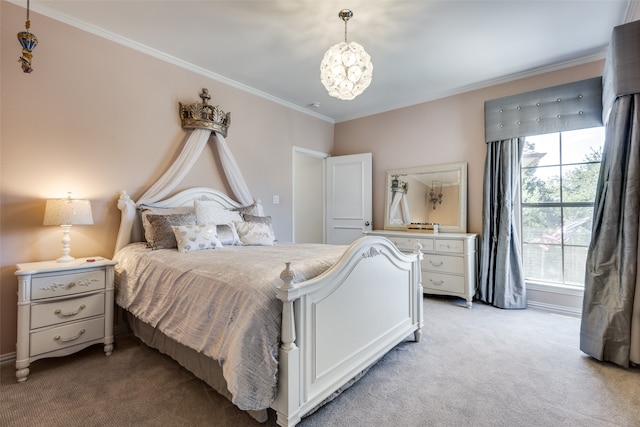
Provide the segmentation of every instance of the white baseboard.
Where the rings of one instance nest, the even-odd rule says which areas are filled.
[[[564,306],[550,304],[534,301],[529,301],[527,305],[530,308],[538,309],[550,312],[556,314],[580,318],[582,313],[580,309]]]
[[[3,366],[11,363],[15,364],[16,358],[16,354],[17,353],[13,352],[12,353],[8,353],[0,355],[0,366]]]

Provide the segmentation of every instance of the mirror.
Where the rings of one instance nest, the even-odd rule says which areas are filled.
[[[384,230],[404,230],[409,231],[413,229],[432,230],[433,224],[437,224],[438,232],[447,232],[466,233],[467,223],[467,162],[390,170],[386,171],[386,192]]]

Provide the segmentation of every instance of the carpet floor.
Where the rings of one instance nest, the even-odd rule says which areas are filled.
[[[593,360],[579,351],[579,319],[536,310],[503,310],[477,303],[470,309],[465,308],[462,300],[445,297],[426,297],[424,301],[424,330],[422,342],[403,342],[381,359],[363,378],[333,401],[302,421],[300,427],[357,426],[457,426],[594,426],[640,426],[640,368],[625,369]],[[117,338],[113,355],[105,357],[101,346],[93,346],[71,356],[35,361],[27,382],[17,384],[13,365],[2,365],[0,373],[0,426],[220,426],[224,427],[275,426],[275,414],[270,410],[268,422],[260,424],[226,400],[165,355],[149,348],[131,336]]]

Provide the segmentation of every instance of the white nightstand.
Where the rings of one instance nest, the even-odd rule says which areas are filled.
[[[19,382],[26,381],[30,363],[41,358],[65,356],[97,343],[103,343],[106,356],[110,355],[113,349],[114,277],[114,266],[116,262],[100,257],[89,257],[63,263],[52,261],[17,264],[18,288],[18,306],[16,360],[16,376]]]

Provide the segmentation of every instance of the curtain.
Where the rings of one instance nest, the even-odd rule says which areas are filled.
[[[614,102],[606,129],[606,137],[596,195],[591,243],[588,250],[580,338],[580,350],[599,360],[612,362],[627,368],[632,363],[640,364],[640,288],[638,284],[638,251],[640,196],[640,93],[618,97]]]
[[[520,166],[525,139],[514,138],[488,143],[485,167],[483,205],[483,225],[480,255],[480,268],[478,298],[482,301],[500,308],[517,309],[526,308],[527,303],[519,233],[518,217]]]
[[[217,149],[226,178],[237,201],[246,206],[250,205],[254,202],[250,192],[245,182],[242,174],[227,144],[223,135],[219,132],[215,132],[215,138],[217,142]]]

